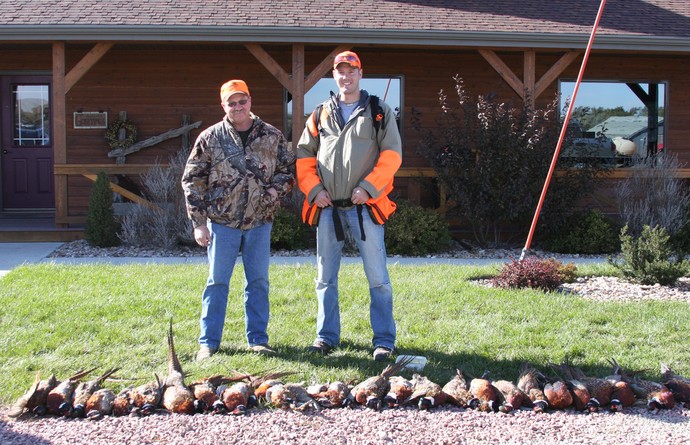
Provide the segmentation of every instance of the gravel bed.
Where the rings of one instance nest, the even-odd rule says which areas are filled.
[[[420,411],[414,408],[397,408],[377,412],[364,408],[324,410],[318,413],[306,413],[267,409],[254,409],[244,416],[156,414],[148,417],[106,417],[99,421],[81,420],[66,420],[54,417],[0,422],[0,443],[5,445],[44,444],[100,445],[127,444],[177,444],[181,445],[242,444],[463,444],[551,445],[555,444],[684,445],[690,443],[689,411],[679,407],[666,411],[651,412],[644,408],[631,408],[621,413],[602,412],[587,414],[566,410],[539,414],[524,409],[509,414],[489,413],[444,406],[430,411]]]

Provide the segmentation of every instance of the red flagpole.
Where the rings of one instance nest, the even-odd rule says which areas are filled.
[[[522,261],[530,247],[541,209],[556,165],[565,136],[570,118],[574,107],[576,96],[584,74],[585,69],[598,27],[603,13],[606,0],[601,0],[601,2],[594,25],[593,26],[574,89],[572,96],[563,124],[562,128],[542,192],[533,219],[528,236],[520,257],[520,261]]]

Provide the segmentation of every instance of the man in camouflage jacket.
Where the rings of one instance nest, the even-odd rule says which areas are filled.
[[[237,257],[241,253],[246,278],[244,292],[246,338],[252,351],[269,354],[274,352],[268,345],[267,325],[269,318],[269,288],[268,273],[270,253],[270,237],[273,219],[281,198],[290,193],[295,181],[294,165],[295,157],[281,132],[251,112],[251,97],[246,83],[241,80],[230,80],[221,87],[221,104],[226,114],[223,120],[203,131],[197,139],[187,162],[182,181],[188,217],[193,221],[195,241],[208,249],[209,276],[202,298],[198,360],[206,358],[217,352],[221,341],[226,311],[230,280]]]

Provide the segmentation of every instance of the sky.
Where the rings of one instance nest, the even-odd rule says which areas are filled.
[[[590,82],[582,82],[578,89],[575,106],[614,108],[621,106],[626,110],[644,106],[638,97],[622,82]],[[386,101],[393,108],[400,106],[401,80],[397,78],[385,79],[363,78],[360,83],[360,87],[366,90],[371,94],[375,94]],[[338,91],[332,78],[323,78],[305,96],[305,114],[307,114],[319,104],[328,98],[330,91]],[[562,110],[565,105],[565,99],[572,98],[575,82],[560,82]],[[660,83],[659,88],[660,106],[662,106],[665,95],[665,85]],[[640,83],[644,90],[647,91],[647,84]]]
[[[643,107],[642,103],[632,91],[628,87],[625,83],[599,82],[582,82],[578,90],[575,103],[575,107],[581,106],[594,107],[614,108],[621,106],[626,110],[635,107]],[[561,82],[561,103],[564,104],[567,98],[571,98],[574,90],[575,82]],[[660,83],[659,88],[660,106],[663,106],[663,100],[665,93],[664,85]],[[640,83],[644,90],[648,91],[646,84]]]

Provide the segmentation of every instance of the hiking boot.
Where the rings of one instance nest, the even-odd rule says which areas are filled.
[[[321,340],[315,340],[312,345],[307,348],[307,351],[314,354],[323,355],[323,356],[328,355],[332,351],[333,347],[327,343]]]
[[[216,353],[218,349],[216,348],[211,348],[207,346],[202,345],[199,350],[196,356],[196,361],[201,361],[205,359],[209,358]]]
[[[374,349],[373,354],[373,359],[376,361],[384,361],[390,358],[391,356],[393,351],[391,349],[384,347],[379,346]]]
[[[263,355],[275,355],[277,352],[268,345],[269,344],[263,343],[265,344],[261,344],[253,345],[249,346],[249,351],[257,353]]]

